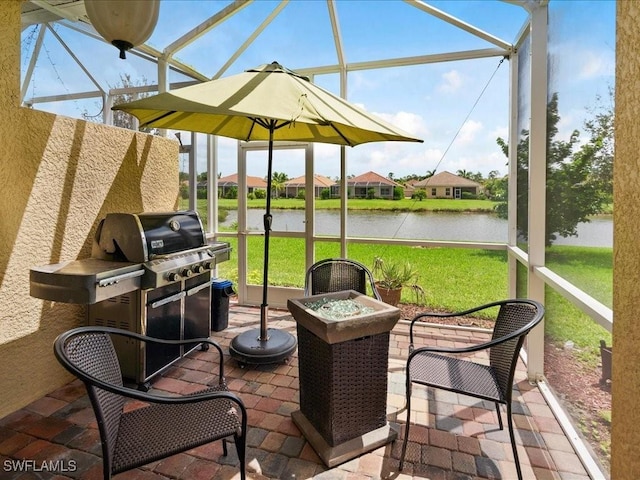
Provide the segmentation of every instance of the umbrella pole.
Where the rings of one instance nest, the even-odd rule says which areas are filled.
[[[268,340],[267,331],[268,309],[267,296],[268,298],[268,278],[269,256],[269,249],[270,233],[272,224],[271,205],[272,174],[273,152],[273,144],[274,122],[270,122],[269,136],[268,159],[267,184],[266,207],[265,213],[263,217],[263,223],[265,232],[264,243],[264,257],[263,280],[263,294],[261,307],[260,330],[260,340],[264,341]]]
[[[276,120],[270,120],[269,126],[268,170],[267,187],[267,199],[265,213],[263,218],[265,231],[264,250],[263,297],[261,308],[260,329],[247,330],[235,337],[230,343],[229,350],[231,357],[237,359],[241,366],[256,364],[269,364],[278,362],[288,359],[295,351],[297,347],[297,339],[289,332],[278,329],[267,330],[268,302],[267,304],[268,286],[269,243],[272,220],[271,211],[272,168],[273,158],[273,134],[276,124]]]

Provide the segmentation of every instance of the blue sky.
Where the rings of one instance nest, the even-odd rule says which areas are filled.
[[[353,72],[348,77],[347,99],[424,140],[423,144],[388,142],[347,148],[348,173],[357,175],[372,170],[384,175],[391,172],[396,177],[436,170],[507,173],[506,160],[495,142],[497,137],[506,138],[508,121],[509,63],[496,58]],[[615,46],[615,1],[552,0],[550,6],[550,90],[559,92],[562,136],[581,126],[588,107],[593,107],[597,95],[605,97],[613,82]],[[492,45],[400,1],[372,0],[337,0],[337,9],[347,63],[488,48]],[[325,1],[317,0],[293,0],[223,75],[229,75],[274,60],[292,69],[335,64],[337,59]],[[258,0],[175,55],[179,60],[212,77],[226,61],[277,5],[278,1]],[[123,62],[112,47],[61,27],[56,30],[103,87],[116,86],[121,73],[156,83],[156,67],[131,55]],[[503,40],[513,42],[528,15],[524,9],[506,2],[488,0],[466,1],[459,0],[428,3]],[[45,38],[45,47],[26,97],[96,89],[83,72],[70,59],[50,32]],[[162,0],[158,25],[148,43],[161,50],[229,3],[216,1]],[[315,144],[316,173],[334,177],[339,174],[339,147]],[[275,154],[274,170],[286,172],[291,178],[304,174],[303,152],[282,151]],[[95,99],[43,105],[38,108],[78,117],[83,110],[98,114],[101,107]],[[235,140],[219,138],[220,174],[227,175],[237,172]],[[262,177],[266,176],[266,154],[251,154],[247,173]],[[340,93],[337,75],[316,76],[315,82],[334,93]],[[23,71],[27,64],[32,32],[23,32]],[[184,80],[173,73],[171,81]],[[205,169],[201,160],[198,170]]]

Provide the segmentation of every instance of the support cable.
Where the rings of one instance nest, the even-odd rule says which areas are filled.
[[[496,68],[491,75],[467,114],[437,163],[432,176],[436,173],[439,167],[442,162],[466,123],[473,112],[489,86],[506,57],[502,57]],[[406,212],[404,219],[400,223],[391,238],[396,238],[398,233],[408,218],[410,212]],[[381,253],[380,256],[384,253],[389,246],[387,245]],[[428,178],[425,187],[428,187]],[[415,198],[413,204],[417,202]]]

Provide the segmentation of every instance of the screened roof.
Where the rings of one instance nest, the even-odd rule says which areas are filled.
[[[496,136],[506,136],[509,120],[509,62],[505,62],[529,22],[528,2],[512,1],[374,1],[331,0],[323,1],[213,1],[161,0],[158,24],[147,43],[128,52],[126,61],[118,59],[118,51],[99,37],[88,21],[82,0],[27,0],[23,5],[22,60],[23,104],[55,113],[110,123],[108,97],[127,92],[153,92],[228,75],[274,61],[312,77],[313,81],[425,141],[422,146],[374,146],[357,148],[350,154],[351,174],[356,175],[372,170],[385,175],[392,170],[397,176],[436,170],[461,170],[507,173],[505,158],[495,142]],[[328,147],[316,146],[317,159],[336,157]],[[303,174],[299,161],[286,168],[290,178]],[[340,172],[334,163],[317,174],[334,177]],[[221,167],[222,176],[235,173],[235,166]],[[247,173],[263,177],[263,171],[253,170]],[[166,70],[166,85],[161,84]]]
[[[265,62],[265,52],[287,67],[309,73],[330,73],[478,58],[497,57],[510,53],[512,44],[527,21],[528,14],[521,2],[486,1],[480,2],[440,1],[375,2],[375,9],[365,2],[347,0],[325,1],[210,1],[162,0],[158,24],[148,43],[132,50],[125,64],[117,61],[116,50],[101,39],[90,24],[82,0],[30,0],[23,3],[23,68],[28,85],[38,80],[35,74],[27,75],[25,64],[36,54],[41,68],[50,69],[62,65],[61,56],[72,57],[74,62],[64,62],[64,69],[46,90],[43,86],[25,88],[24,100],[32,105],[57,92],[64,95],[109,89],[118,79],[116,69],[131,75],[143,75],[150,84],[157,80],[157,68],[146,60],[166,59],[172,67],[170,82],[202,80],[235,73]],[[36,27],[48,22],[44,49],[28,39],[36,35]],[[72,86],[70,78],[80,72]]]

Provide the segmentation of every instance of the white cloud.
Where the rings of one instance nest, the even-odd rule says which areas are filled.
[[[584,54],[580,59],[581,63],[581,67],[578,74],[581,79],[589,79],[604,75],[610,75],[615,69],[615,62],[611,55],[603,51],[598,52],[596,51],[590,50],[582,53]]]
[[[498,126],[492,130],[488,135],[488,138],[492,140],[499,138],[506,140],[508,139],[509,132],[507,126]]]
[[[373,90],[376,86],[376,82],[372,81],[370,76],[363,75],[359,72],[354,72],[349,78],[349,86],[352,91],[369,90]]]
[[[462,78],[460,74],[457,70],[452,70],[443,74],[442,75],[442,81],[438,88],[439,92],[450,93],[454,93],[460,89],[463,83]]]
[[[614,51],[596,47],[589,48],[570,42],[565,42],[550,46],[551,59],[550,68],[550,80],[552,89],[557,88],[557,85],[561,85],[570,81],[576,82],[577,81],[582,82],[597,79],[601,77],[606,77],[613,76],[615,69],[615,56]]]
[[[556,139],[568,140],[573,132],[579,124],[580,111],[575,109],[571,109],[562,112],[559,120],[556,126],[558,130]]]
[[[439,149],[433,149],[431,148],[424,151],[424,159],[430,163],[434,162],[438,162],[442,158],[443,152]]]
[[[429,131],[423,117],[420,115],[410,112],[401,111],[393,114],[381,113],[375,113],[373,114],[383,119],[393,125],[416,137],[424,140],[425,138],[429,136]]]
[[[476,139],[476,134],[480,132],[483,128],[482,122],[471,120],[469,120],[464,123],[455,141],[464,144],[470,144]]]
[[[417,151],[406,152],[405,155],[397,159],[394,163],[396,166],[395,170],[390,170],[395,172],[397,177],[401,177],[410,174],[424,175],[428,171],[436,169],[439,161],[441,160],[443,154],[442,150],[435,148],[430,148]]]
[[[456,157],[450,161],[443,162],[443,165],[438,170],[439,172],[445,170],[455,173],[459,170],[465,170],[471,172],[479,172],[486,176],[491,170],[497,170],[501,176],[507,173],[507,159],[499,152],[471,152],[467,151],[461,155]]]

